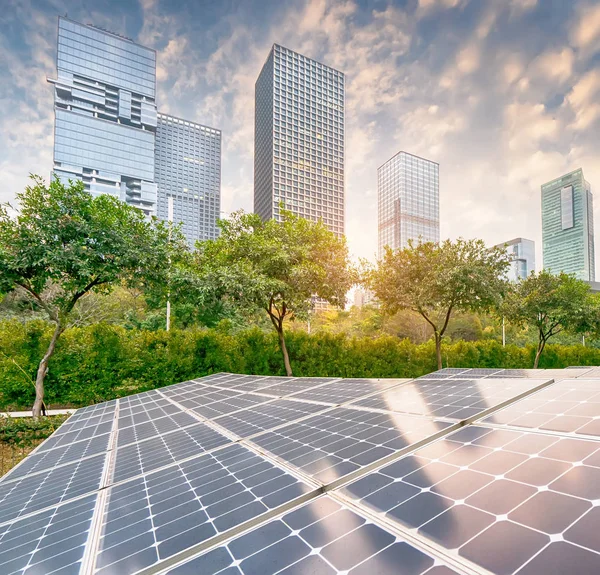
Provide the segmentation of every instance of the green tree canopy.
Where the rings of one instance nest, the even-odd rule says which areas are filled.
[[[338,238],[321,222],[311,222],[284,211],[282,223],[272,220],[262,221],[258,215],[236,212],[227,220],[220,220],[220,238],[198,243],[190,269],[195,277],[187,284],[195,286],[187,293],[193,293],[201,304],[212,305],[217,301],[233,304],[249,311],[261,310],[267,314],[278,335],[286,373],[291,376],[292,372],[284,336],[284,320],[305,317],[311,308],[311,299],[315,297],[326,300],[335,306],[344,306],[345,296],[353,281],[345,240]]]
[[[85,190],[82,182],[63,184],[55,177],[47,187],[41,177],[32,176],[32,184],[16,197],[20,208],[14,217],[10,216],[8,204],[0,206],[0,294],[19,290],[43,310],[56,327],[47,350],[39,364],[36,379],[36,398],[33,408],[33,416],[39,416],[43,407],[44,383],[49,361],[53,354],[59,337],[68,326],[75,306],[90,292],[107,293],[117,284],[141,287],[153,283],[165,284],[170,257],[186,249],[181,234],[176,230],[170,243],[168,228],[157,221],[148,221],[142,212],[109,195],[94,197]]]
[[[453,312],[486,310],[500,303],[506,284],[503,278],[510,261],[506,251],[501,248],[487,248],[483,241],[458,239],[454,242],[447,240],[438,244],[430,242],[415,244],[410,240],[407,248],[394,251],[387,247],[383,258],[374,269],[369,270],[366,275],[366,281],[387,313],[394,313],[402,309],[411,310],[421,315],[432,328],[435,340],[438,369],[442,368],[441,343]]]
[[[506,319],[516,325],[533,327],[537,331],[538,339],[534,368],[538,367],[540,358],[548,340],[562,332],[576,334],[597,331],[600,324],[600,309],[598,298],[591,293],[589,285],[585,282],[565,273],[554,275],[543,269],[539,274],[533,273],[513,287],[505,299],[501,311]]]

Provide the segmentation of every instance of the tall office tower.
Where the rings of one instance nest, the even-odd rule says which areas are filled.
[[[432,161],[401,151],[378,168],[378,247],[379,257],[383,257],[385,245],[394,249],[404,249],[408,244],[408,240],[439,242],[439,165]]]
[[[155,170],[156,181],[158,188],[158,203],[157,214],[160,219],[169,220],[169,198],[172,198],[172,215],[174,223],[181,223],[183,232],[192,248],[196,240],[211,239],[218,237],[217,221],[220,211],[221,141],[221,131],[181,119],[159,113],[157,119]]]
[[[257,79],[255,90],[255,149],[254,172],[254,211],[264,219],[274,218],[281,219],[280,206],[302,217],[313,220],[321,219],[338,237],[344,233],[344,74],[338,71],[275,43]]]
[[[88,25],[83,25],[61,17],[58,24],[57,79],[48,79],[55,87],[55,118],[54,173],[64,180],[81,179],[92,194],[106,193],[114,195],[149,214],[154,214],[156,210],[157,192],[154,161],[157,115],[155,102],[156,62],[155,51],[139,45],[128,39]]]
[[[584,178],[582,169],[578,169],[541,186],[543,257],[544,268],[555,273],[563,272],[575,274],[577,278],[588,281],[595,281],[594,225],[593,220],[593,198],[590,185]]]
[[[535,242],[524,238],[517,238],[498,245],[497,247],[505,248],[511,259],[511,265],[507,273],[507,278],[509,281],[516,282],[522,279],[526,279],[531,273],[535,271]]]

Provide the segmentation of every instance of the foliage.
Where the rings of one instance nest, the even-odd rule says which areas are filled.
[[[217,372],[229,372],[271,375],[284,375],[277,334],[255,328],[239,331],[220,326],[214,329],[161,330],[153,331],[128,329],[111,323],[68,328],[59,342],[48,377],[48,403],[50,407],[82,406],[160,387]],[[365,377],[416,377],[436,370],[435,341],[417,344],[393,336],[357,337],[321,332],[310,335],[302,331],[294,331],[287,334],[290,357],[298,376]],[[0,323],[0,410],[16,410],[29,404],[35,395],[33,384],[39,353],[52,337],[52,325],[38,321],[23,323],[12,320]],[[497,340],[442,343],[443,365],[454,367],[493,367],[522,368],[532,366],[537,346],[503,346]],[[600,349],[591,347],[549,345],[540,361],[540,368],[557,368],[572,365],[600,365]]]
[[[506,281],[502,278],[511,260],[505,250],[497,247],[487,248],[482,240],[458,240],[454,242],[447,240],[438,244],[431,242],[415,244],[411,241],[406,249],[393,251],[387,247],[384,257],[375,269],[369,270],[366,275],[366,280],[387,313],[393,313],[403,309],[420,314],[433,330],[438,367],[442,366],[441,343],[454,311],[470,312],[489,309],[498,304],[505,289]]]
[[[50,436],[69,416],[57,416],[34,418],[22,418],[0,417],[0,443],[14,445],[20,447],[31,447]]]
[[[299,318],[306,318],[313,297],[321,298],[336,306],[344,306],[345,296],[352,283],[352,275],[349,270],[348,250],[344,239],[337,238],[321,221],[313,222],[284,211],[281,223],[273,219],[264,221],[256,214],[234,213],[229,220],[222,220],[219,224],[221,231],[219,238],[198,243],[190,271],[197,279],[191,283],[196,286],[195,294],[200,304],[209,307],[219,302],[224,306],[233,304],[238,308],[266,313],[276,331],[287,375],[292,375],[284,334],[284,322]],[[188,294],[191,290],[183,283]]]
[[[600,325],[600,304],[598,298],[592,295],[588,283],[564,273],[556,275],[544,270],[537,274],[533,273],[516,285],[508,294],[503,304],[501,312],[507,320],[517,325],[526,326],[535,329],[538,335],[537,349],[534,361],[534,368],[538,365],[540,357],[548,341],[561,332],[582,333],[597,332]]]
[[[64,184],[56,178],[47,187],[39,176],[32,176],[32,184],[17,196],[20,211],[12,218],[7,205],[0,206],[0,293],[19,291],[46,313],[55,326],[53,335],[39,364],[35,380],[36,394],[33,410],[35,416],[39,416],[43,406],[45,377],[58,340],[72,319],[75,306],[91,292],[104,294],[120,283],[140,287],[153,283],[160,285],[165,284],[168,262],[185,248],[183,236],[176,232],[170,242],[167,227],[155,221],[149,222],[141,211],[107,194],[94,197],[86,192],[82,182]]]

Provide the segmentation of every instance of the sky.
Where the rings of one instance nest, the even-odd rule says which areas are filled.
[[[278,43],[346,73],[346,234],[352,255],[374,259],[377,247],[377,167],[402,149],[440,163],[440,206],[441,238],[481,238],[491,245],[522,236],[536,241],[537,267],[541,268],[541,184],[581,166],[596,195],[596,254],[600,255],[600,2],[583,0],[35,0],[0,0],[0,202],[11,201],[26,185],[30,172],[48,177],[52,166],[53,130],[53,90],[46,77],[55,77],[57,18],[59,14],[122,34],[157,51],[158,110],[222,129],[222,211],[253,209],[254,83],[273,43]]]

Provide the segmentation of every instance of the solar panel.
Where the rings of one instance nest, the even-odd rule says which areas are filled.
[[[452,424],[422,418],[364,411],[345,408],[336,408],[253,438],[252,442],[299,469],[304,473],[323,483],[327,484],[406,448],[412,444],[423,440],[447,428]]]
[[[4,477],[4,481],[9,480],[42,471],[104,452],[108,449],[109,435],[105,434],[87,440],[75,442],[65,446],[47,450],[40,450],[24,459],[22,462],[11,470]]]
[[[46,508],[77,497],[94,492],[100,488],[105,466],[105,454],[97,456],[33,475],[29,475],[13,480],[0,482],[0,524]]]
[[[408,543],[344,505],[327,496],[323,496],[219,547],[192,559],[167,572],[171,575],[273,575],[278,572],[287,575],[324,575],[340,573],[349,573],[353,575],[450,575],[457,572],[441,564],[440,560]]]
[[[118,482],[151,471],[178,461],[222,446],[230,442],[230,439],[203,423],[197,424],[122,447],[117,448],[115,456],[115,465],[113,481]]]
[[[284,397],[330,382],[336,381],[336,378],[326,378],[309,377],[305,378],[296,378],[261,389],[260,393],[274,397]]]
[[[251,376],[221,373],[78,410],[51,436],[0,481],[0,573],[59,574],[201,573],[205,575],[259,574],[438,575],[481,572],[526,575],[600,572],[600,447],[595,426],[600,414],[600,379],[591,378],[587,369],[527,371],[508,379],[509,370],[450,368],[415,381]],[[467,424],[476,417],[487,417],[484,423]],[[547,381],[551,373],[559,383]]]
[[[79,573],[86,545],[97,496],[95,494],[8,524],[0,525],[0,574],[60,574]]]
[[[222,415],[238,411],[246,408],[250,408],[255,406],[272,400],[271,397],[249,393],[245,393],[219,402],[214,402],[204,406],[200,406],[192,408],[194,412],[206,419],[213,419]]]
[[[154,564],[188,548],[202,543],[241,524],[315,490],[315,488],[301,481],[239,444],[233,444],[221,450],[180,463],[111,488],[103,519],[102,536],[100,540],[96,564],[98,574],[131,573]]]
[[[329,409],[328,406],[294,400],[290,398],[273,400],[267,403],[215,419],[213,423],[224,428],[242,438],[247,438],[251,436],[300,419],[307,416]]]
[[[418,535],[494,573],[502,574],[581,573],[600,573],[598,529],[600,492],[600,442],[589,441],[511,430],[500,430],[477,426],[469,426],[429,445],[345,487],[341,493],[378,514],[382,514],[403,529],[416,530]]]
[[[352,406],[403,413],[448,418],[456,420],[464,420],[474,417],[519,395],[549,383],[550,381],[526,379],[504,379],[500,380],[480,379],[419,379],[351,403]]]
[[[563,380],[550,386],[511,405],[485,419],[485,422],[491,423],[581,435],[600,436],[600,379],[584,379]]]
[[[391,388],[403,383],[410,381],[410,379],[343,379],[308,389],[292,395],[291,399],[297,399],[313,401],[318,401],[330,405],[339,405],[375,392]]]

